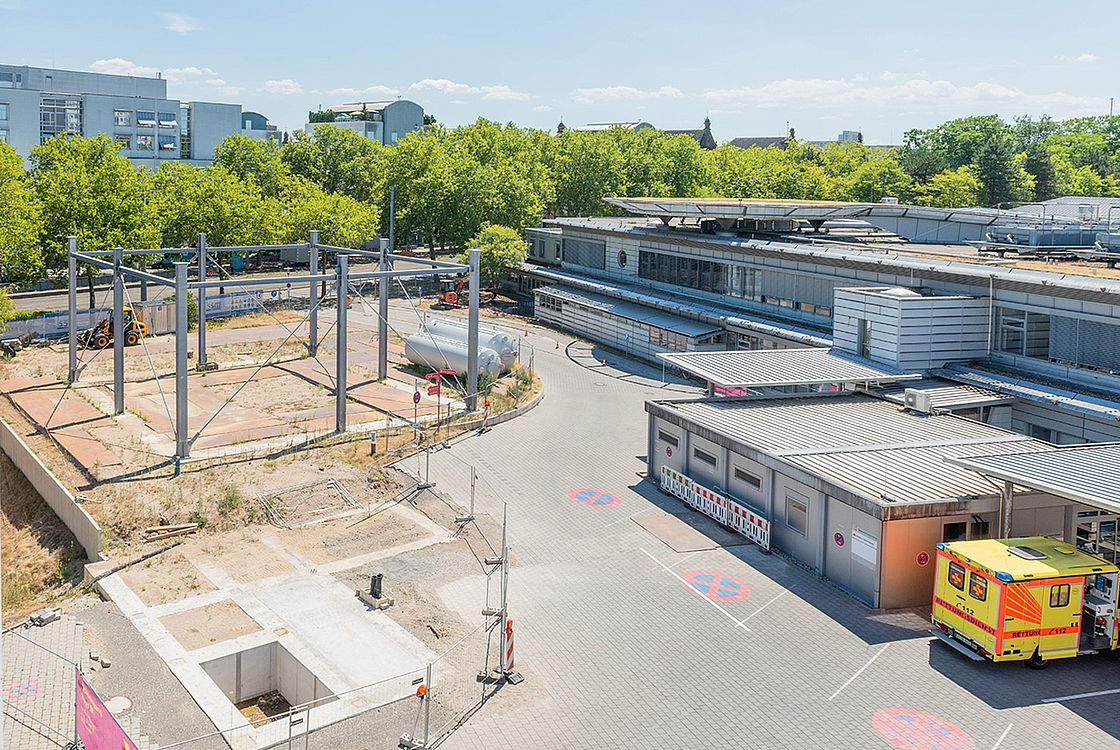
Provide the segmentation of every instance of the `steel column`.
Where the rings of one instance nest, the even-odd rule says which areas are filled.
[[[316,283],[312,280],[309,285],[309,299],[311,306],[309,314],[309,355],[316,356],[318,346],[318,319]],[[319,250],[318,245],[318,230],[310,230],[310,240],[308,248],[309,258],[309,272],[313,276],[318,273]]]
[[[175,297],[176,301],[175,318],[175,405],[176,459],[183,459],[189,457],[187,378],[188,319],[186,302],[188,291],[188,262],[175,262]]]
[[[206,287],[199,287],[197,291],[198,321],[198,350],[197,365],[199,369],[205,369],[207,362],[206,337]],[[199,282],[206,282],[208,261],[206,233],[198,233],[198,250]]]
[[[346,430],[347,388],[347,305],[349,284],[348,277],[348,256],[344,254],[337,254],[337,306],[336,329],[336,375],[335,379],[336,401],[336,431],[343,434]]]
[[[389,253],[395,253],[395,185],[390,186],[389,207]]]
[[[78,380],[77,335],[77,278],[76,237],[71,235],[68,240],[68,381],[71,385]]]
[[[113,255],[112,308],[113,359],[114,403],[114,415],[121,415],[124,411],[124,310],[124,280],[121,267],[123,257],[120,248],[116,248]]]
[[[475,411],[477,407],[478,379],[478,322],[480,298],[480,250],[476,248],[468,250],[470,270],[467,350],[467,391],[465,402],[467,411]]]
[[[383,380],[387,378],[388,317],[388,295],[390,279],[381,277],[378,281],[379,305],[379,314],[380,318],[378,332],[378,379]],[[390,262],[388,257],[389,245],[388,240],[380,240],[380,251],[379,270],[386,271],[390,269]]]
[[[1013,482],[1007,481],[1004,484],[1001,494],[1002,503],[1001,538],[1009,538],[1012,533],[1012,515],[1013,509],[1014,487]]]

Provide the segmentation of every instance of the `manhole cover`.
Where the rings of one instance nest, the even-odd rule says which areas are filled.
[[[112,696],[103,702],[112,715],[120,715],[130,710],[132,706],[132,701],[128,697],[122,696]]]

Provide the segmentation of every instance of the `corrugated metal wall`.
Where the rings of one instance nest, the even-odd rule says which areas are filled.
[[[606,266],[606,243],[602,241],[563,237],[563,264],[571,264],[600,270],[604,270]]]

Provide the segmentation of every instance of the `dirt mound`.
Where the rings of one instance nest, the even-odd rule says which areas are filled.
[[[3,616],[6,621],[14,620],[69,593],[75,584],[80,583],[84,553],[71,533],[7,456],[0,452],[0,543],[3,562]]]

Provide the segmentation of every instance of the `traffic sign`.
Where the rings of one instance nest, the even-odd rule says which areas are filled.
[[[413,393],[412,400],[414,404],[418,404],[421,400],[421,394],[418,390]]]
[[[612,494],[596,489],[579,488],[570,490],[568,494],[570,498],[587,506],[592,507],[613,507],[620,504],[621,500]]]
[[[445,375],[454,376],[457,372],[453,369],[444,369],[442,368],[437,371],[441,375]]]
[[[666,456],[671,457],[673,453],[672,448],[672,446],[667,445],[666,448]]]
[[[440,380],[440,374],[436,372],[425,374],[425,378],[434,382]]]
[[[750,594],[750,589],[746,584],[736,578],[717,572],[700,570],[687,573],[682,576],[686,583],[711,601],[720,602],[738,601],[747,598]]]
[[[429,396],[436,395],[440,395],[440,387],[438,384],[436,385],[429,386],[427,391]],[[414,396],[414,403],[417,403],[415,394]]]
[[[917,554],[916,559],[917,564],[921,567],[925,567],[929,563],[930,559],[929,553],[925,551],[922,551]]]
[[[845,538],[843,533],[839,531],[834,533],[834,540],[835,544],[839,547],[843,547],[845,543]]]

